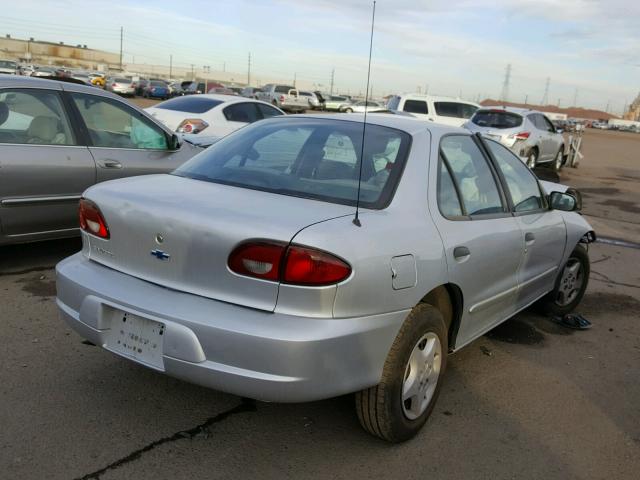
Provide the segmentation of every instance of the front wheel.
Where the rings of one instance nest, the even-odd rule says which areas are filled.
[[[427,304],[420,304],[414,308],[405,321],[396,337],[388,355],[383,369],[381,381],[378,385],[356,393],[355,400],[358,417],[363,428],[371,434],[391,442],[400,442],[410,439],[421,429],[432,412],[440,390],[442,376],[446,367],[448,338],[445,323],[441,314],[436,308]]]
[[[344,112],[349,113],[353,113],[353,109],[351,108],[346,108],[344,111]]]
[[[561,147],[558,152],[555,158],[553,165],[553,170],[557,172],[560,171],[563,165],[564,159],[564,149],[565,148]]]
[[[590,272],[590,262],[587,250],[582,244],[578,244],[569,257],[556,281],[554,289],[539,301],[539,305],[543,313],[554,316],[563,316],[573,311],[581,301],[587,288]]]

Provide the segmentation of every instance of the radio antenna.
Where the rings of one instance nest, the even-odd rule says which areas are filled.
[[[362,135],[361,150],[357,195],[356,208],[355,216],[353,220],[353,224],[361,228],[361,223],[359,219],[359,208],[361,188],[362,174],[364,159],[365,144],[366,122],[368,106],[371,65],[373,40],[375,19],[376,0],[373,1],[371,26],[370,45],[368,64],[364,114]]]

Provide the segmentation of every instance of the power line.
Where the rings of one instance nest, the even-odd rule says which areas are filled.
[[[505,76],[502,88],[501,96],[501,100],[505,102],[508,102],[511,73],[512,64],[508,64],[506,67],[505,72]]]
[[[550,77],[547,77],[545,85],[545,89],[543,97],[541,103],[541,105],[547,105],[548,103],[549,90],[550,82]]]

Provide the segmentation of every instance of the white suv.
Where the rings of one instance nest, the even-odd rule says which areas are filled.
[[[478,104],[454,98],[446,97],[439,97],[412,93],[393,96],[388,100],[387,107],[390,110],[402,111],[410,113],[416,117],[437,123],[453,126],[462,126],[475,112],[479,108]]]

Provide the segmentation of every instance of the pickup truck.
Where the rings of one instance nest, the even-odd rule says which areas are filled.
[[[308,97],[300,95],[298,90],[292,86],[273,84],[268,84],[255,93],[255,97],[259,100],[270,103],[275,106],[285,111],[298,112],[303,112],[311,107],[309,107]]]

